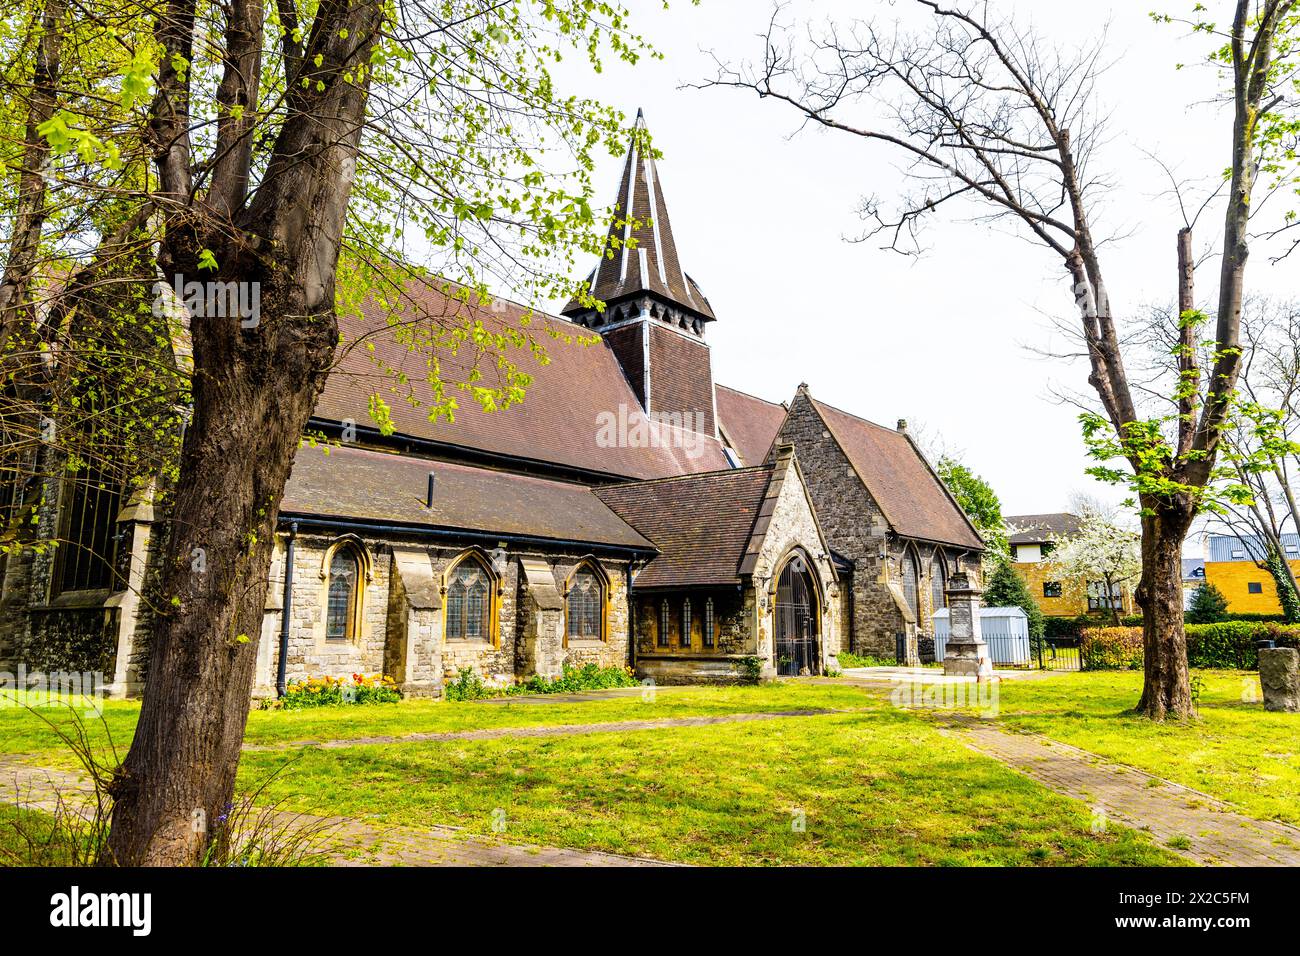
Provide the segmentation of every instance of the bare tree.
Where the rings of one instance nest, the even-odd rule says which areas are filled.
[[[1069,277],[1090,364],[1090,380],[1104,415],[1085,417],[1085,436],[1097,457],[1125,459],[1131,474],[1098,467],[1093,474],[1132,482],[1142,509],[1142,575],[1136,596],[1144,611],[1145,675],[1139,711],[1155,719],[1192,716],[1183,624],[1180,560],[1183,541],[1210,485],[1240,365],[1239,337],[1252,195],[1258,161],[1260,117],[1276,107],[1274,56],[1281,30],[1295,30],[1295,0],[1236,0],[1231,30],[1223,37],[1232,91],[1231,170],[1222,237],[1222,260],[1212,368],[1201,369],[1194,346],[1201,313],[1195,308],[1189,227],[1179,236],[1179,322],[1182,362],[1178,412],[1170,423],[1144,418],[1129,382],[1095,228],[1098,200],[1108,184],[1093,168],[1105,129],[1095,90],[1104,66],[1105,40],[1059,50],[1030,30],[991,15],[986,4],[916,0],[930,15],[932,28],[915,34],[862,21],[811,36],[804,51],[772,17],[761,63],[721,67],[709,85],[745,89],[793,109],[808,123],[889,147],[908,160],[907,172],[917,189],[892,213],[874,199],[862,206],[870,226],[863,238],[882,237],[897,251],[915,251],[919,227],[940,210],[972,205],[983,220],[1010,223],[1055,256]],[[1204,377],[1205,401],[1197,403]]]

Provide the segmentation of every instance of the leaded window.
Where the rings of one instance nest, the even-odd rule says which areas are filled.
[[[360,563],[354,549],[350,546],[342,546],[335,551],[330,562],[327,599],[326,640],[333,642],[347,642],[355,639],[359,580],[361,576]]]
[[[116,541],[117,517],[121,507],[121,492],[99,469],[89,468],[69,477],[65,489],[61,539],[58,551],[58,567],[55,579],[58,592],[114,589],[114,549]]]
[[[452,640],[469,640],[486,641],[490,639],[491,609],[491,580],[485,567],[473,558],[467,558],[454,569],[447,587],[446,638]]]
[[[691,647],[692,618],[692,612],[690,599],[686,598],[683,603],[680,642],[680,647]]]
[[[659,622],[657,640],[658,646],[663,647],[669,647],[669,630],[670,616],[669,605],[667,599],[662,599],[660,604],[659,613]]]
[[[903,557],[902,580],[903,591],[908,606],[919,621],[920,618],[919,605],[918,570],[914,556],[909,552]]]
[[[602,618],[603,600],[603,589],[601,581],[593,571],[584,567],[574,574],[567,596],[567,631],[569,639],[594,639],[598,640],[603,638]]]
[[[703,646],[712,648],[715,644],[715,631],[714,602],[712,596],[706,599],[704,611],[703,632]]]
[[[932,609],[936,612],[946,607],[946,569],[941,555],[937,552],[932,560],[931,565]]]

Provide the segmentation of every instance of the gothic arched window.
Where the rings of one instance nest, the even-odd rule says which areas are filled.
[[[572,577],[566,598],[567,635],[569,639],[600,640],[604,638],[604,612],[605,591],[603,582],[591,566],[583,564],[579,567]]]
[[[686,598],[683,603],[680,640],[679,642],[681,647],[691,647],[692,616],[692,612],[690,599]]]
[[[715,630],[714,601],[712,597],[706,599],[704,612],[703,627],[703,645],[706,647],[713,647],[715,643]]]
[[[360,589],[363,576],[362,565],[355,547],[350,544],[343,544],[336,549],[330,561],[328,575],[326,627],[326,640],[332,642],[346,642],[355,640],[359,629]]]
[[[70,476],[65,483],[61,520],[60,543],[56,553],[55,583],[57,592],[116,589],[113,572],[118,512],[122,503],[119,489],[101,469],[90,467]]]
[[[936,550],[931,562],[932,611],[936,612],[946,607],[946,597],[945,593],[947,584],[946,569],[941,553]]]
[[[666,598],[660,601],[657,642],[658,646],[663,647],[669,647],[669,627],[670,617],[669,604]]]
[[[446,588],[446,619],[445,636],[447,640],[493,641],[495,634],[495,604],[493,598],[495,579],[491,571],[478,555],[471,552],[459,560],[449,573]]]
[[[907,604],[917,619],[920,620],[919,601],[919,574],[915,556],[910,550],[902,558],[902,587]]]

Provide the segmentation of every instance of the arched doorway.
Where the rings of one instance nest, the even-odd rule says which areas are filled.
[[[775,662],[778,675],[796,676],[806,671],[811,674],[818,674],[820,669],[818,623],[819,602],[815,586],[809,575],[805,559],[796,554],[784,567],[778,579],[774,609]]]

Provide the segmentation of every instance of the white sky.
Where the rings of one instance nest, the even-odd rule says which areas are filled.
[[[705,0],[700,8],[679,0],[665,14],[652,0],[633,3],[636,26],[667,58],[633,67],[610,63],[601,77],[576,72],[565,78],[574,92],[595,96],[632,114],[642,106],[657,147],[665,153],[658,169],[683,264],[708,296],[719,320],[709,328],[716,381],[777,401],[790,399],[803,380],[817,398],[889,426],[902,417],[936,435],[997,489],[1007,514],[1063,510],[1076,489],[1117,500],[1124,495],[1090,480],[1075,409],[1052,399],[1052,388],[1087,389],[1085,364],[1043,359],[1029,349],[1066,349],[1051,319],[1073,319],[1073,304],[1059,262],[1035,245],[981,226],[936,219],[926,235],[927,256],[915,260],[842,238],[860,231],[854,208],[865,193],[887,197],[907,187],[887,147],[812,129],[790,137],[799,122],[791,110],[741,91],[680,89],[713,75],[708,49],[731,61],[761,54],[760,34],[772,9],[764,0]],[[1216,106],[1200,105],[1214,90],[1214,75],[1203,68],[1175,71],[1177,62],[1198,63],[1206,51],[1205,37],[1188,38],[1180,28],[1150,23],[1147,2],[994,1],[1061,43],[1099,32],[1109,19],[1113,68],[1102,80],[1101,97],[1112,110],[1111,141],[1095,160],[1118,181],[1099,232],[1132,233],[1106,248],[1104,263],[1117,316],[1172,299],[1175,279],[1174,236],[1182,221],[1146,151],[1159,155],[1190,180],[1216,176],[1228,163],[1225,117]],[[785,19],[896,15],[908,2],[796,3]],[[1257,244],[1247,279],[1253,290],[1295,294],[1296,261],[1273,267]],[[597,176],[612,203],[622,160],[607,157]],[[1217,262],[1199,271],[1201,299],[1211,304]],[[1223,229],[1221,215],[1201,220],[1201,245]],[[1174,13],[1191,4],[1168,0]]]

